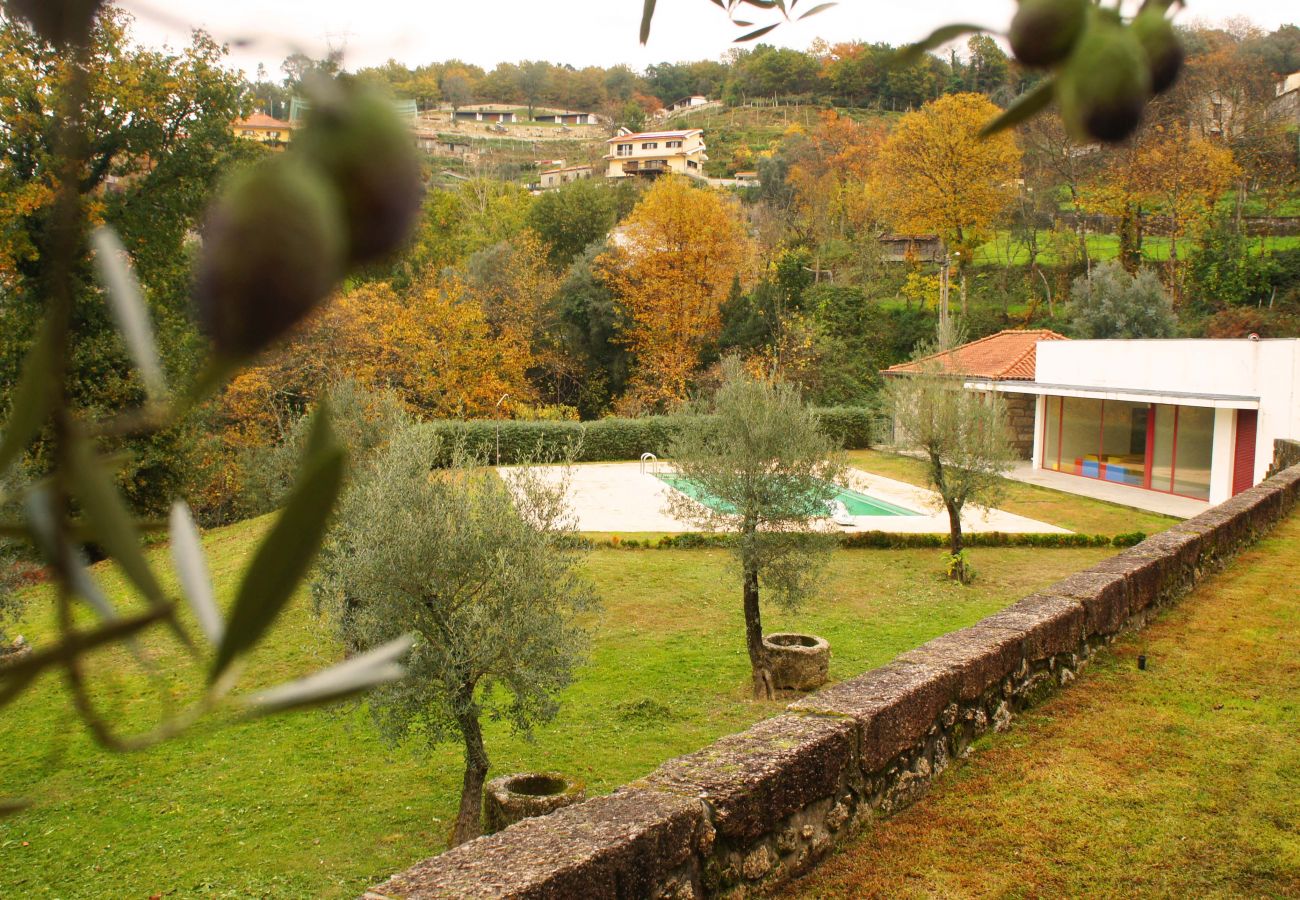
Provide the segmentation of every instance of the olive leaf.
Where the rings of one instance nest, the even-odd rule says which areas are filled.
[[[81,436],[71,438],[70,456],[73,491],[83,510],[91,533],[98,544],[115,560],[132,583],[155,606],[166,602],[163,592],[140,547],[138,529],[104,461],[97,456],[89,440]]]
[[[738,43],[751,41],[763,36],[778,27],[780,23],[778,22],[754,30],[733,40],[733,42]]]
[[[383,683],[404,677],[406,671],[397,661],[409,651],[414,642],[410,635],[403,635],[376,648],[325,670],[253,695],[247,701],[253,715],[260,715],[336,701]]]
[[[91,236],[96,266],[104,286],[116,324],[137,367],[147,395],[152,399],[160,399],[166,395],[166,384],[159,360],[152,327],[139,284],[131,267],[128,254],[115,231],[105,225],[95,229]]]
[[[46,488],[38,487],[28,492],[24,504],[36,548],[50,565],[57,565],[62,557],[70,560],[69,584],[74,594],[82,599],[106,621],[115,621],[119,614],[89,574],[87,559],[82,551],[65,543],[61,546],[56,534],[54,512],[51,506],[51,498]]]
[[[170,516],[171,553],[179,578],[183,595],[193,611],[204,635],[214,647],[220,644],[224,627],[221,615],[215,603],[213,587],[197,529],[187,504],[179,500],[173,504]]]
[[[924,54],[952,40],[965,34],[982,32],[986,30],[981,26],[970,24],[959,23],[942,26],[920,41],[901,48],[895,53],[891,64],[896,67],[903,67],[911,64],[918,60]]]
[[[13,401],[9,417],[0,436],[0,475],[4,474],[44,424],[50,409],[50,396],[48,375],[53,347],[53,328],[48,318],[24,361],[19,380],[13,392]]]
[[[799,21],[820,13],[838,4],[835,2],[824,2],[801,14],[798,18]]]
[[[1025,121],[1048,107],[1055,96],[1056,82],[1054,77],[1041,82],[1019,97],[1004,111],[981,129],[980,137],[987,137]]]
[[[315,413],[303,463],[290,495],[272,530],[262,542],[241,582],[232,613],[209,675],[210,681],[215,682],[234,659],[251,649],[280,614],[307,571],[323,540],[331,511],[342,487],[346,454],[332,434],[326,405],[322,403]]]
[[[642,20],[640,26],[640,43],[644,45],[647,43],[656,6],[656,0],[644,0]]]

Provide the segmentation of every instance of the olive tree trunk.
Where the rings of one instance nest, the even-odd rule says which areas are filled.
[[[455,717],[464,740],[465,765],[459,809],[450,842],[450,846],[456,846],[479,836],[482,832],[482,818],[483,790],[489,768],[489,761],[485,750],[477,707],[471,701],[461,706],[464,712]]]
[[[767,654],[764,648],[759,597],[758,567],[756,561],[746,559],[744,563],[743,580],[743,603],[746,631],[747,647],[751,664],[754,699],[772,699],[774,695],[772,675],[768,666]]]

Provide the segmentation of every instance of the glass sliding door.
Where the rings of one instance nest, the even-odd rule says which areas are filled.
[[[1049,396],[1045,400],[1042,468],[1133,486],[1208,500],[1213,438],[1214,408]]]

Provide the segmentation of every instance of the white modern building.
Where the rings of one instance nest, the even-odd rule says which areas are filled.
[[[702,130],[697,129],[688,130],[632,133],[625,130],[607,141],[608,151],[604,157],[608,164],[606,176],[610,178],[642,177],[653,178],[666,174],[678,174],[698,178],[703,178],[703,167],[708,158]]]
[[[1142,491],[1154,491],[1217,504],[1263,480],[1271,462],[1273,443],[1276,438],[1300,438],[1300,339],[1099,340],[1037,341],[1033,379],[968,379],[967,388],[1036,396],[1032,467]]]

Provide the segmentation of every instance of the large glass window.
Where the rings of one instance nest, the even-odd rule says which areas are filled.
[[[1178,407],[1178,417],[1172,492],[1202,499],[1208,499],[1209,491],[1214,419],[1214,409],[1201,407]]]
[[[1045,401],[1042,467],[1048,469],[1208,500],[1213,439],[1214,409],[1079,398],[1048,397]]]

